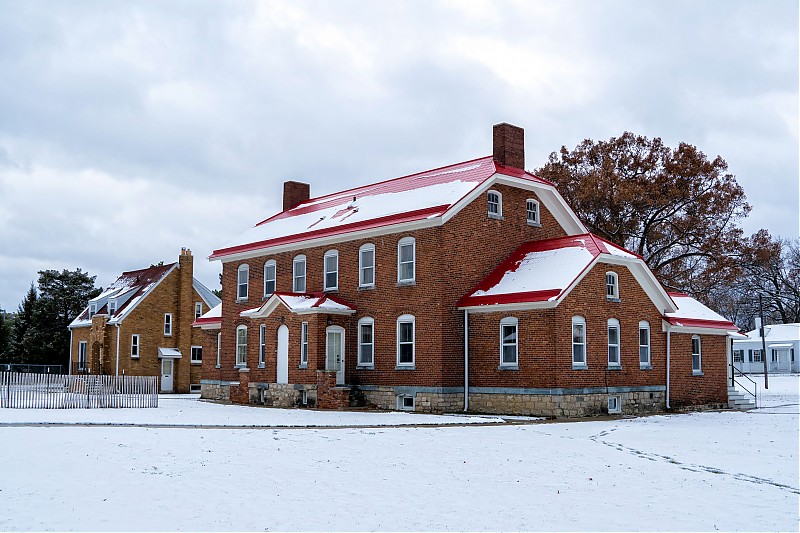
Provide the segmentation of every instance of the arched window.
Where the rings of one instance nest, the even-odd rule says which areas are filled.
[[[488,216],[491,218],[496,218],[498,219],[502,218],[502,195],[498,192],[493,190],[489,190],[487,194],[488,210]]]
[[[370,317],[364,317],[358,320],[358,366],[363,367],[374,367],[374,319]]]
[[[651,368],[650,349],[650,324],[646,321],[639,321],[639,344],[640,368]]]
[[[236,366],[246,366],[247,346],[247,326],[241,325],[237,327],[236,334]]]
[[[526,204],[526,219],[528,224],[537,226],[540,225],[540,217],[539,202],[534,199],[527,199]]]
[[[397,321],[397,367],[413,367],[415,363],[415,317],[412,315],[401,315]]]
[[[620,350],[620,325],[618,320],[614,318],[608,319],[608,367],[621,367]]]
[[[338,290],[338,250],[329,250],[324,255],[324,290]]]
[[[276,290],[276,260],[271,259],[266,261],[264,267],[264,296],[267,297],[272,295]]]
[[[243,264],[238,267],[237,278],[237,300],[246,300],[248,297],[249,267],[247,264]]]
[[[404,237],[398,241],[398,283],[411,283],[415,282],[415,239],[412,237]]]
[[[306,259],[305,255],[298,255],[293,260],[293,292],[299,292],[301,293],[306,291]]]
[[[612,300],[619,300],[618,275],[614,272],[606,272],[606,295],[607,299]]]
[[[692,368],[693,374],[702,374],[702,365],[701,342],[701,338],[697,335],[693,335],[691,340],[692,350]]]
[[[361,246],[359,250],[359,287],[375,287],[375,248],[374,244],[369,243]]]
[[[500,320],[500,367],[518,367],[518,320],[514,317],[506,317]]]
[[[586,353],[586,322],[584,318],[580,316],[574,316],[572,319],[572,360],[573,368],[587,368]]]

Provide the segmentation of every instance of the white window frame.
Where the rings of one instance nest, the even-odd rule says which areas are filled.
[[[241,325],[236,328],[236,354],[235,367],[246,367],[247,357],[247,326]]]
[[[337,250],[328,250],[323,257],[323,291],[334,291],[338,290],[339,254]],[[335,269],[331,270],[328,269],[328,263],[331,258],[335,259]],[[333,285],[329,285],[328,275],[329,275],[335,275],[335,282]]]
[[[197,320],[203,314],[202,311],[202,302],[195,302],[195,320]]]
[[[88,316],[90,320],[96,313],[97,311],[97,304],[95,303],[90,303],[88,306]]]
[[[306,368],[308,364],[308,322],[301,322],[301,333],[300,337],[301,341],[300,360],[300,367]]]
[[[294,257],[292,264],[292,282],[293,292],[300,293],[305,293],[307,288],[306,279],[307,270],[306,255],[299,255]],[[299,265],[302,265],[302,275],[298,275],[298,269]],[[302,288],[299,284],[299,280],[302,280]]]
[[[405,394],[397,395],[397,410],[404,411],[415,411],[415,398],[413,395]],[[410,400],[410,405],[406,405],[406,400]]]
[[[415,346],[416,342],[415,335],[415,315],[405,314],[398,317],[396,324],[396,363],[398,368],[415,368]],[[401,354],[400,325],[411,323],[411,357],[411,362],[401,362],[400,360]],[[409,344],[408,340],[401,343],[404,344]]]
[[[570,334],[572,350],[572,365],[573,369],[584,369],[588,367],[587,360],[587,338],[586,319],[581,316],[573,316],[571,322],[571,334]],[[575,342],[575,326],[579,325],[582,326],[582,342]],[[576,361],[576,346],[582,346],[582,361]]]
[[[541,226],[540,217],[540,204],[538,200],[532,198],[526,199],[526,221],[528,225],[537,226]],[[535,209],[530,209],[532,205]],[[533,217],[531,216],[533,213]]]
[[[88,341],[79,341],[78,352],[78,370],[82,371],[86,369],[86,361],[88,346]]]
[[[638,335],[639,351],[640,369],[647,369],[652,367],[651,356],[651,345],[650,324],[646,321],[639,321],[639,333]],[[642,344],[642,331],[646,332],[646,344]],[[642,361],[643,350],[645,350],[646,357],[646,361]]]
[[[695,375],[702,375],[702,341],[700,335],[692,335],[691,341],[692,359],[692,373]],[[697,350],[695,353],[695,341],[697,341]],[[697,359],[697,366],[695,366],[695,356]]]
[[[500,320],[500,324],[499,333],[500,337],[499,341],[500,345],[500,367],[507,368],[518,368],[519,354],[518,341],[519,343],[519,336],[518,319],[514,317],[505,317]],[[514,337],[515,339],[513,343],[505,342],[503,331],[505,326],[513,326],[515,329]],[[514,346],[514,362],[508,362],[504,360],[505,350],[506,346]]]
[[[763,354],[761,349],[753,349],[752,352],[753,359],[752,362],[755,363],[763,363]]]
[[[371,317],[364,317],[358,320],[357,337],[358,350],[357,367],[374,368],[375,348],[375,334],[374,319]],[[362,343],[362,328],[367,326],[371,328],[371,343]],[[370,361],[365,361],[363,355],[363,346],[369,345],[371,349],[370,357]]]
[[[274,259],[270,259],[264,263],[264,274],[263,295],[265,299],[270,296],[277,290],[277,264]],[[272,291],[268,290],[267,282],[271,282],[272,286]],[[268,270],[271,266],[272,273],[270,278],[268,275]]]
[[[609,414],[621,414],[622,410],[621,397],[619,396],[609,396],[607,403],[607,410]]]
[[[165,313],[164,318],[164,336],[172,336],[173,327],[173,323],[172,319],[173,317],[172,313]]]
[[[221,338],[222,336],[220,331],[217,336],[217,349],[216,364],[216,368],[220,368],[221,366]]]
[[[202,346],[194,345],[190,347],[190,363],[193,365],[197,365],[202,363]],[[200,357],[195,359],[195,350],[199,351]]]
[[[487,214],[489,218],[499,219],[503,219],[502,199],[502,195],[499,191],[495,190],[488,190],[487,193]],[[496,202],[492,200],[492,195],[496,195],[497,200]],[[495,206],[496,212],[491,209]]]
[[[616,272],[610,271],[606,273],[606,299],[611,300],[619,300],[619,286],[618,275]]]
[[[109,315],[113,315],[116,311],[117,307],[117,303],[116,300],[109,300],[108,305],[108,313]]]
[[[398,284],[410,284],[415,283],[416,273],[416,242],[414,237],[403,237],[398,241],[397,250],[397,276]],[[410,263],[409,261],[403,262],[402,259],[401,248],[411,245],[412,257]],[[402,278],[402,265],[406,264],[411,263],[411,278]]]
[[[140,356],[140,334],[131,334],[131,349],[130,354],[131,358],[138,359]]]
[[[740,363],[744,361],[744,350],[733,350],[732,357],[733,358],[733,362],[740,362]]]
[[[259,327],[259,353],[258,368],[265,368],[266,358],[266,324],[261,324]]]
[[[249,295],[249,265],[245,263],[240,265],[237,270],[237,294],[236,301],[244,301],[248,299]],[[244,273],[244,280],[242,280],[242,276]]]
[[[615,318],[609,319],[607,324],[608,346],[608,368],[621,368],[621,330],[619,320]],[[616,330],[616,343],[612,343],[612,330]],[[612,353],[616,352],[616,361],[612,361]]]
[[[375,265],[376,261],[375,246],[371,243],[362,245],[359,249],[359,288],[368,288],[375,287],[376,275],[376,270]],[[371,253],[372,257],[372,266],[364,266],[364,253]],[[364,272],[371,270],[372,280],[371,282],[365,282],[364,277]]]

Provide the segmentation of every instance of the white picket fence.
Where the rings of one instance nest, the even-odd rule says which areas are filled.
[[[87,408],[141,408],[158,407],[158,376],[71,375],[0,372],[0,408],[27,408],[50,409]]]

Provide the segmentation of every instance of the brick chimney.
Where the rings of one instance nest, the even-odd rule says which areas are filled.
[[[516,168],[524,170],[525,159],[524,154],[524,129],[507,123],[501,123],[493,126],[493,155],[494,161],[502,165]]]
[[[310,186],[306,183],[291,181],[284,182],[283,197],[283,210],[285,211],[291,209],[310,198]]]

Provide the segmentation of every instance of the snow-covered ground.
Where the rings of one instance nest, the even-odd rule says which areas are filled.
[[[0,410],[0,530],[617,530],[798,530],[800,493],[798,454],[799,376],[770,376],[770,389],[763,394],[765,408],[749,412],[713,412],[588,422],[495,426],[478,424],[431,427],[386,426],[385,413],[323,413],[214,405],[189,397],[163,400],[160,408],[124,415],[118,411],[74,411],[57,421],[53,412]],[[44,421],[97,422],[97,412],[121,423],[174,424],[177,418],[211,426],[240,425],[242,420],[260,426],[359,425],[376,424],[371,428],[260,428],[67,426],[15,427],[1,424]],[[463,417],[433,417],[397,413],[401,419],[428,420],[466,421]]]

